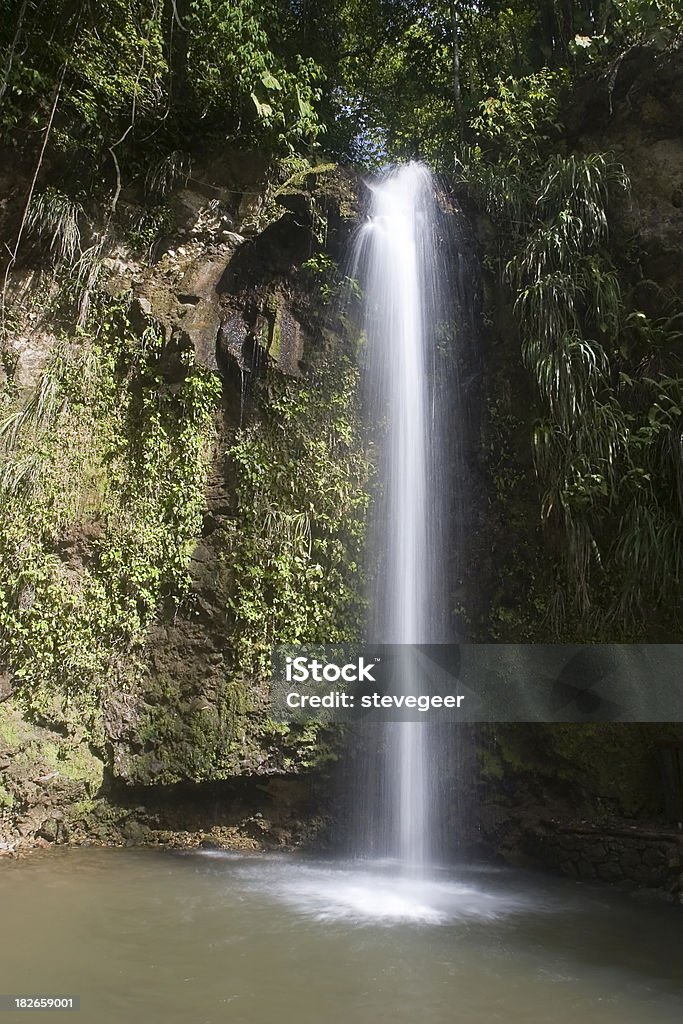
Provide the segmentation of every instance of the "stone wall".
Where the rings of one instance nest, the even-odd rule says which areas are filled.
[[[542,864],[556,868],[568,875],[584,880],[622,883],[664,891],[677,901],[683,903],[683,832],[669,829],[646,830],[635,825],[606,827],[587,824],[558,824],[555,829],[550,824],[529,834],[525,850],[530,858]]]
[[[667,769],[663,755],[670,749],[680,750],[683,726],[651,723],[527,724],[470,727],[459,743],[466,753],[461,768],[464,797],[467,841],[475,851],[519,866],[548,868],[584,880],[615,883],[658,890],[679,900],[683,889],[683,834],[679,819],[680,782]]]

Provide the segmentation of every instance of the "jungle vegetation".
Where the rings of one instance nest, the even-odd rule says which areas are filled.
[[[683,15],[678,0],[366,0],[40,0],[2,0],[0,7],[0,126],[5,142],[24,151],[44,149],[60,167],[71,191],[121,187],[140,175],[164,188],[187,169],[182,156],[213,140],[258,146],[277,154],[312,153],[321,148],[337,159],[365,163],[415,155],[448,168],[460,143],[477,135],[507,103],[519,130],[525,122],[530,136],[543,131],[538,120],[549,81],[578,77],[591,63],[605,69],[635,44],[666,50],[681,42]]]
[[[192,536],[197,528],[218,387],[186,354],[182,388],[169,391],[158,369],[162,343],[151,323],[142,350],[131,337],[126,310],[102,306],[97,281],[109,229],[124,189],[136,187],[149,197],[150,219],[139,230],[149,243],[163,226],[163,197],[190,178],[194,159],[221,146],[258,150],[286,175],[332,159],[369,171],[389,161],[419,157],[432,163],[494,226],[498,242],[489,262],[516,317],[520,358],[536,385],[536,422],[530,429],[538,482],[538,519],[563,536],[553,592],[546,595],[547,632],[560,638],[569,621],[575,638],[635,636],[645,607],[663,609],[675,621],[681,570],[683,381],[680,365],[681,317],[675,297],[664,295],[656,319],[635,304],[627,268],[611,244],[611,212],[629,190],[625,171],[610,154],[571,152],[563,135],[563,111],[587,79],[608,81],[625,54],[636,46],[666,54],[683,40],[683,10],[676,0],[218,0],[0,0],[0,138],[4,168],[22,169],[26,190],[6,215],[0,338],[6,375],[3,555],[6,575],[0,612],[28,681],[75,664],[82,678],[99,670],[90,637],[78,639],[90,607],[100,608],[95,637],[138,638],[165,592],[181,589]],[[33,399],[17,412],[11,387],[12,309],[7,302],[10,273],[31,245],[61,278],[68,334]],[[100,543],[99,570],[88,571],[88,590],[73,597],[48,554],[75,505],[96,503],[115,526]],[[78,459],[78,446],[65,423],[66,406],[94,452],[88,485],[64,490]],[[63,651],[26,630],[31,608],[40,608],[45,637],[60,629],[71,646]],[[130,540],[137,508],[145,519],[146,550]],[[101,480],[104,464],[115,469],[105,494]],[[93,229],[94,208],[106,210],[104,223]],[[115,600],[101,603],[112,578]],[[144,474],[136,486],[129,479],[136,467]],[[45,451],[47,433],[62,440]]]

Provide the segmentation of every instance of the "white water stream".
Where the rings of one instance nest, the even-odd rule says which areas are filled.
[[[377,419],[379,486],[375,499],[373,559],[376,563],[370,634],[373,642],[403,645],[444,642],[443,625],[441,526],[442,487],[437,471],[439,418],[435,411],[432,367],[438,317],[440,256],[436,242],[437,211],[431,174],[422,164],[412,163],[393,169],[371,187],[370,216],[358,236],[355,261],[364,294],[371,409]],[[375,805],[361,803],[361,854],[395,857],[408,871],[419,872],[430,862],[434,811],[430,778],[430,729],[422,722],[387,722],[368,771],[381,776],[375,783]],[[410,694],[415,684],[408,651],[401,669],[400,689]]]

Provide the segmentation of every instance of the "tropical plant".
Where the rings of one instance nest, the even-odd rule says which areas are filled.
[[[45,242],[56,260],[72,265],[80,255],[81,247],[80,223],[85,214],[81,204],[56,188],[50,187],[33,196],[28,211],[26,222],[26,230]]]
[[[628,309],[609,249],[608,217],[610,205],[629,192],[623,167],[607,154],[539,157],[523,170],[513,140],[507,153],[498,154],[498,163],[487,162],[481,150],[470,151],[463,175],[474,195],[500,224],[502,273],[513,294],[523,362],[535,380],[543,414],[533,431],[534,458],[541,489],[541,518],[563,534],[563,580],[549,605],[556,629],[572,604],[588,628],[602,617],[632,621],[647,604],[672,604],[680,576],[681,540],[680,438],[683,424],[680,377],[668,375],[655,353],[670,353],[681,333],[676,315],[653,322],[643,312]],[[631,353],[638,361],[626,372],[625,357]]]

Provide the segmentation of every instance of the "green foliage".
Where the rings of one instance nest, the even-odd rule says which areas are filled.
[[[283,156],[260,215],[267,220],[315,168],[309,154],[324,138],[333,151],[370,165],[414,154],[450,170],[457,157],[474,201],[489,212],[498,227],[498,270],[511,290],[525,364],[534,382],[542,414],[533,437],[543,520],[562,550],[562,578],[551,603],[557,623],[575,605],[587,622],[596,606],[614,617],[671,601],[680,572],[680,468],[681,384],[671,354],[681,325],[670,315],[655,321],[629,302],[609,251],[608,212],[626,185],[622,169],[607,154],[561,155],[561,111],[581,60],[591,59],[607,83],[628,46],[672,47],[681,39],[681,6],[667,0],[462,2],[403,0],[332,0],[328,3],[240,0],[113,0],[109,4],[0,0],[0,126],[6,143],[33,157],[44,142],[52,184],[44,188],[40,162],[25,231],[71,269],[71,291],[85,332],[59,349],[30,402],[4,423],[1,612],[5,655],[22,674],[27,701],[85,691],[80,706],[96,719],[100,681],[128,666],[160,601],[184,591],[187,559],[198,526],[216,380],[193,365],[189,353],[171,353],[153,328],[136,338],[121,307],[87,314],[105,243],[86,235],[87,194],[108,192],[113,199],[132,181],[143,182],[155,205],[130,231],[128,242],[146,252],[170,221],[164,197],[188,180],[195,152],[225,139]],[[323,386],[268,378],[258,386],[259,419],[236,438],[231,457],[239,489],[237,521],[226,539],[226,560],[235,578],[229,608],[234,630],[234,665],[262,680],[272,638],[313,641],[355,636],[361,613],[359,560],[366,470],[357,433],[354,370],[329,366]],[[314,255],[306,269],[326,300],[334,296],[333,268]],[[86,523],[91,535],[84,551],[70,552],[69,544]],[[314,208],[321,242],[328,226]],[[17,398],[7,387],[4,408]],[[206,730],[219,738],[222,724]]]
[[[93,329],[64,344],[53,357],[29,403],[6,419],[3,429],[6,447],[0,480],[3,496],[0,526],[0,655],[21,681],[20,699],[47,718],[69,717],[68,704],[77,695],[78,712],[96,731],[100,713],[99,695],[109,676],[127,673],[160,600],[182,596],[188,585],[187,563],[200,529],[214,409],[221,391],[218,379],[194,363],[191,351],[176,355],[173,380],[167,379],[170,355],[153,324],[138,338],[128,322],[125,302],[106,302],[93,315]],[[74,547],[77,534],[85,539]]]
[[[558,116],[560,108],[561,91],[567,80],[565,73],[544,68],[537,73],[520,79],[496,77],[488,97],[481,102],[478,115],[471,119],[470,126],[485,145],[502,141],[505,154],[511,165],[518,162],[526,164],[534,160],[551,139],[557,138],[559,131]]]
[[[615,35],[629,43],[654,44],[661,48],[678,45],[683,35],[683,10],[677,0],[613,0],[616,16]]]
[[[146,180],[149,189],[161,196],[189,174],[191,148],[213,137],[222,141],[227,137],[280,155],[310,149],[325,129],[317,113],[324,71],[314,59],[292,46],[288,4],[204,0],[115,0],[75,5],[69,0],[56,0],[48,5],[0,0],[0,133],[10,145],[33,148],[36,140],[45,140],[46,151],[73,191],[117,192],[134,179]]]
[[[680,440],[683,380],[665,373],[662,359],[654,359],[655,372],[648,372],[655,351],[670,352],[680,335],[676,318],[657,323],[627,306],[609,250],[608,205],[629,190],[623,168],[605,154],[541,157],[542,149],[524,165],[514,136],[495,163],[486,160],[481,150],[470,153],[466,177],[474,195],[499,223],[504,276],[512,289],[524,363],[535,380],[544,415],[533,431],[534,461],[542,489],[541,515],[551,531],[563,534],[563,572],[548,608],[555,628],[559,630],[574,613],[589,631],[612,621],[612,628],[630,627],[648,607],[658,607],[675,616],[681,557]]]
[[[302,264],[302,269],[308,272],[318,291],[321,301],[327,305],[335,303],[342,308],[348,307],[351,302],[359,302],[362,298],[362,290],[357,279],[340,273],[339,265],[324,253],[319,253],[310,258]]]
[[[643,45],[661,51],[678,46],[683,38],[683,11],[677,0],[612,0],[610,14],[601,24],[592,26],[593,33],[575,35],[570,49],[576,58],[587,58],[594,61],[601,61],[634,45]]]
[[[359,422],[358,370],[343,357],[321,364],[310,380],[286,378],[271,368],[258,383],[250,402],[251,423],[237,432],[226,453],[235,504],[231,516],[212,533],[211,600],[217,611],[214,619],[221,638],[219,664],[211,656],[210,699],[197,701],[194,686],[189,696],[184,678],[193,673],[189,665],[155,673],[145,686],[145,700],[136,724],[136,742],[143,750],[135,754],[134,777],[141,780],[216,779],[266,764],[271,770],[297,771],[322,764],[336,756],[331,739],[318,723],[290,725],[270,721],[269,686],[272,646],[279,643],[326,643],[358,640],[364,620],[362,553],[367,504],[365,448]],[[197,672],[206,673],[206,655],[197,654]],[[192,593],[183,614],[192,623]]]
[[[153,195],[164,197],[175,187],[185,185],[190,177],[192,165],[192,159],[190,154],[181,150],[175,150],[170,153],[163,155],[156,164],[150,165],[147,172],[145,183],[147,192]]]
[[[313,229],[320,244],[324,246],[327,227],[326,217],[320,210],[316,201],[316,196],[304,187],[306,179],[310,176],[323,176],[328,172],[336,170],[337,165],[333,163],[316,163],[305,157],[291,153],[274,163],[265,191],[262,204],[254,211],[253,217],[248,220],[245,225],[251,229],[262,230],[270,223],[282,217],[284,208],[281,201],[286,196],[297,196],[303,198],[310,211]]]
[[[368,469],[359,428],[358,371],[344,360],[321,367],[318,381],[289,380],[271,373],[258,389],[259,420],[241,431],[229,453],[237,475],[238,519],[226,553],[234,575],[229,603],[233,619],[234,667],[262,677],[268,670],[271,646],[276,643],[334,643],[359,639],[363,614],[361,561],[368,499],[366,486]]]
[[[590,59],[609,72],[620,55],[635,44],[671,49],[681,41],[683,16],[676,0],[559,0],[551,4],[544,0],[330,0],[326,4],[285,0],[116,0],[75,5],[69,0],[50,2],[0,0],[0,91],[3,101],[0,123],[11,143],[21,145],[45,130],[53,100],[57,100],[49,147],[78,157],[69,174],[91,186],[115,188],[115,178],[145,177],[166,160],[211,138],[258,146],[278,154],[307,152],[324,138],[330,151],[371,165],[418,154],[435,164],[450,167],[456,148],[488,131],[505,107],[512,130],[537,143],[525,126],[538,118],[550,78],[574,76],[578,62]]]
[[[219,115],[240,124],[243,131],[253,122],[254,135],[270,140],[279,150],[293,151],[303,143],[313,143],[323,129],[313,106],[320,97],[319,82],[322,71],[313,60],[296,55],[291,63],[275,55],[269,23],[278,21],[277,4],[271,5],[245,0],[236,3],[223,0],[192,0],[187,17],[187,28],[189,37],[188,60],[193,70],[193,87],[202,118]]]
[[[69,151],[83,149],[95,153],[115,144],[129,123],[163,113],[164,101],[162,86],[166,65],[163,53],[163,34],[158,4],[148,0],[112,0],[107,4],[95,3],[75,9],[67,0],[57,0],[48,6],[31,3],[25,6],[23,21],[16,14],[17,4],[4,4],[15,9],[15,16],[4,19],[2,42],[6,55],[6,90],[2,121],[5,128],[44,129],[46,114],[56,90],[62,97],[54,137],[60,148]],[[17,44],[22,59],[11,60],[13,43]]]
[[[126,233],[126,242],[133,252],[140,252],[148,259],[150,259],[155,243],[166,233],[172,230],[174,222],[173,212],[168,204],[155,204],[153,205],[146,205],[137,211],[128,221]]]
[[[47,243],[56,260],[69,264],[73,263],[80,253],[81,245],[80,222],[83,212],[82,205],[55,188],[48,188],[34,196],[28,211],[26,226],[28,230]]]

